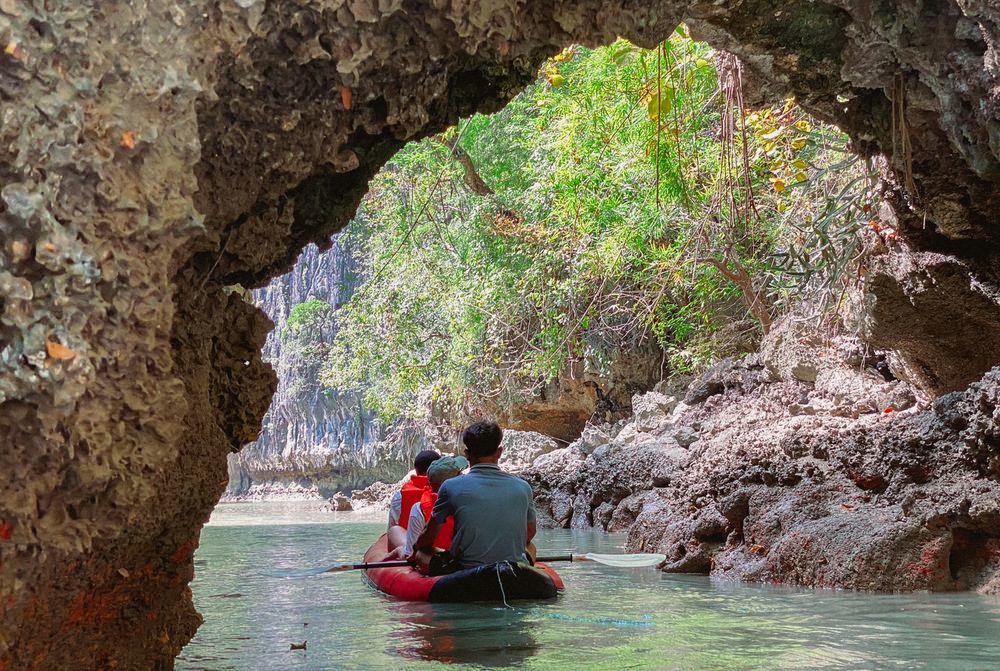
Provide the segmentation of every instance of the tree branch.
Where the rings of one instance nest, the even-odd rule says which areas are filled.
[[[438,135],[434,139],[448,148],[451,156],[461,164],[465,170],[464,182],[474,192],[480,195],[485,196],[493,195],[494,191],[488,186],[478,173],[469,155],[457,142],[453,144],[444,139],[442,136]]]

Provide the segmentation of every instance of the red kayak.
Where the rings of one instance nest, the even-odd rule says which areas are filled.
[[[564,587],[561,577],[549,566],[540,562],[533,567],[525,562],[499,562],[501,563],[471,568],[440,576],[426,576],[410,566],[364,570],[363,573],[367,582],[380,591],[404,600],[413,601],[448,602],[492,601],[554,598]],[[364,554],[364,563],[381,561],[388,555],[387,538],[384,534]]]

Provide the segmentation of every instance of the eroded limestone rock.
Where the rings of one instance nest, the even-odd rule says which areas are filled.
[[[578,462],[551,459],[536,464],[526,475],[538,490],[542,519],[561,526],[596,526],[629,532],[629,548],[666,553],[665,571],[711,574],[722,578],[872,590],[937,590],[974,589],[995,594],[1000,582],[1000,488],[996,477],[1000,456],[1000,366],[966,390],[941,397],[932,405],[907,383],[880,377],[859,365],[853,338],[840,338],[818,343],[808,355],[818,366],[815,385],[800,381],[789,367],[783,379],[772,375],[749,386],[733,383],[691,405],[682,405],[641,444],[609,445]],[[724,365],[727,380],[738,381],[759,367],[752,357]],[[680,427],[698,435],[685,450],[671,438]],[[908,400],[910,405],[884,406],[891,398]],[[803,354],[800,343],[788,343],[791,354]]]
[[[504,430],[502,445],[503,451],[499,466],[507,471],[517,473],[528,467],[538,458],[559,448],[558,442],[549,437],[539,433],[510,430]]]

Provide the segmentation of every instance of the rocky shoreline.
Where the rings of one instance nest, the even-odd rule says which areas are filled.
[[[271,501],[325,501],[327,497],[323,496],[316,485],[304,485],[295,481],[268,481],[270,482],[254,483],[244,490],[233,492],[228,490],[219,498],[219,503],[233,503]]]
[[[1000,594],[1000,367],[966,389],[931,400],[907,380],[909,373],[891,353],[871,350],[854,338],[825,339],[805,326],[785,323],[765,340],[760,353],[720,362],[695,379],[677,377],[633,398],[633,417],[610,425],[588,425],[579,439],[565,448],[535,433],[507,431],[505,469],[521,474],[533,486],[541,526],[626,532],[629,550],[666,553],[663,571],[709,575],[726,580],[879,591],[969,590]],[[353,493],[354,509],[383,510],[402,482],[377,484]]]
[[[688,384],[682,395],[654,392],[634,397],[635,417],[612,426],[589,427],[576,443],[538,458],[522,475],[532,484],[542,521],[553,526],[627,531],[629,549],[666,553],[665,571],[704,574],[733,580],[884,591],[972,589],[991,594],[1000,593],[1000,378],[1000,367],[964,391],[943,395],[932,403],[902,378],[908,375],[888,353],[869,351],[851,337],[827,341],[805,328],[785,325],[765,341],[760,354],[722,361]]]

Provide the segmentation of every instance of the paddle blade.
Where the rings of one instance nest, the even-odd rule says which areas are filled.
[[[591,561],[604,565],[622,568],[632,568],[652,566],[659,564],[665,560],[666,556],[662,554],[649,553],[643,554],[604,554],[588,553],[580,555],[574,555],[574,561]]]

